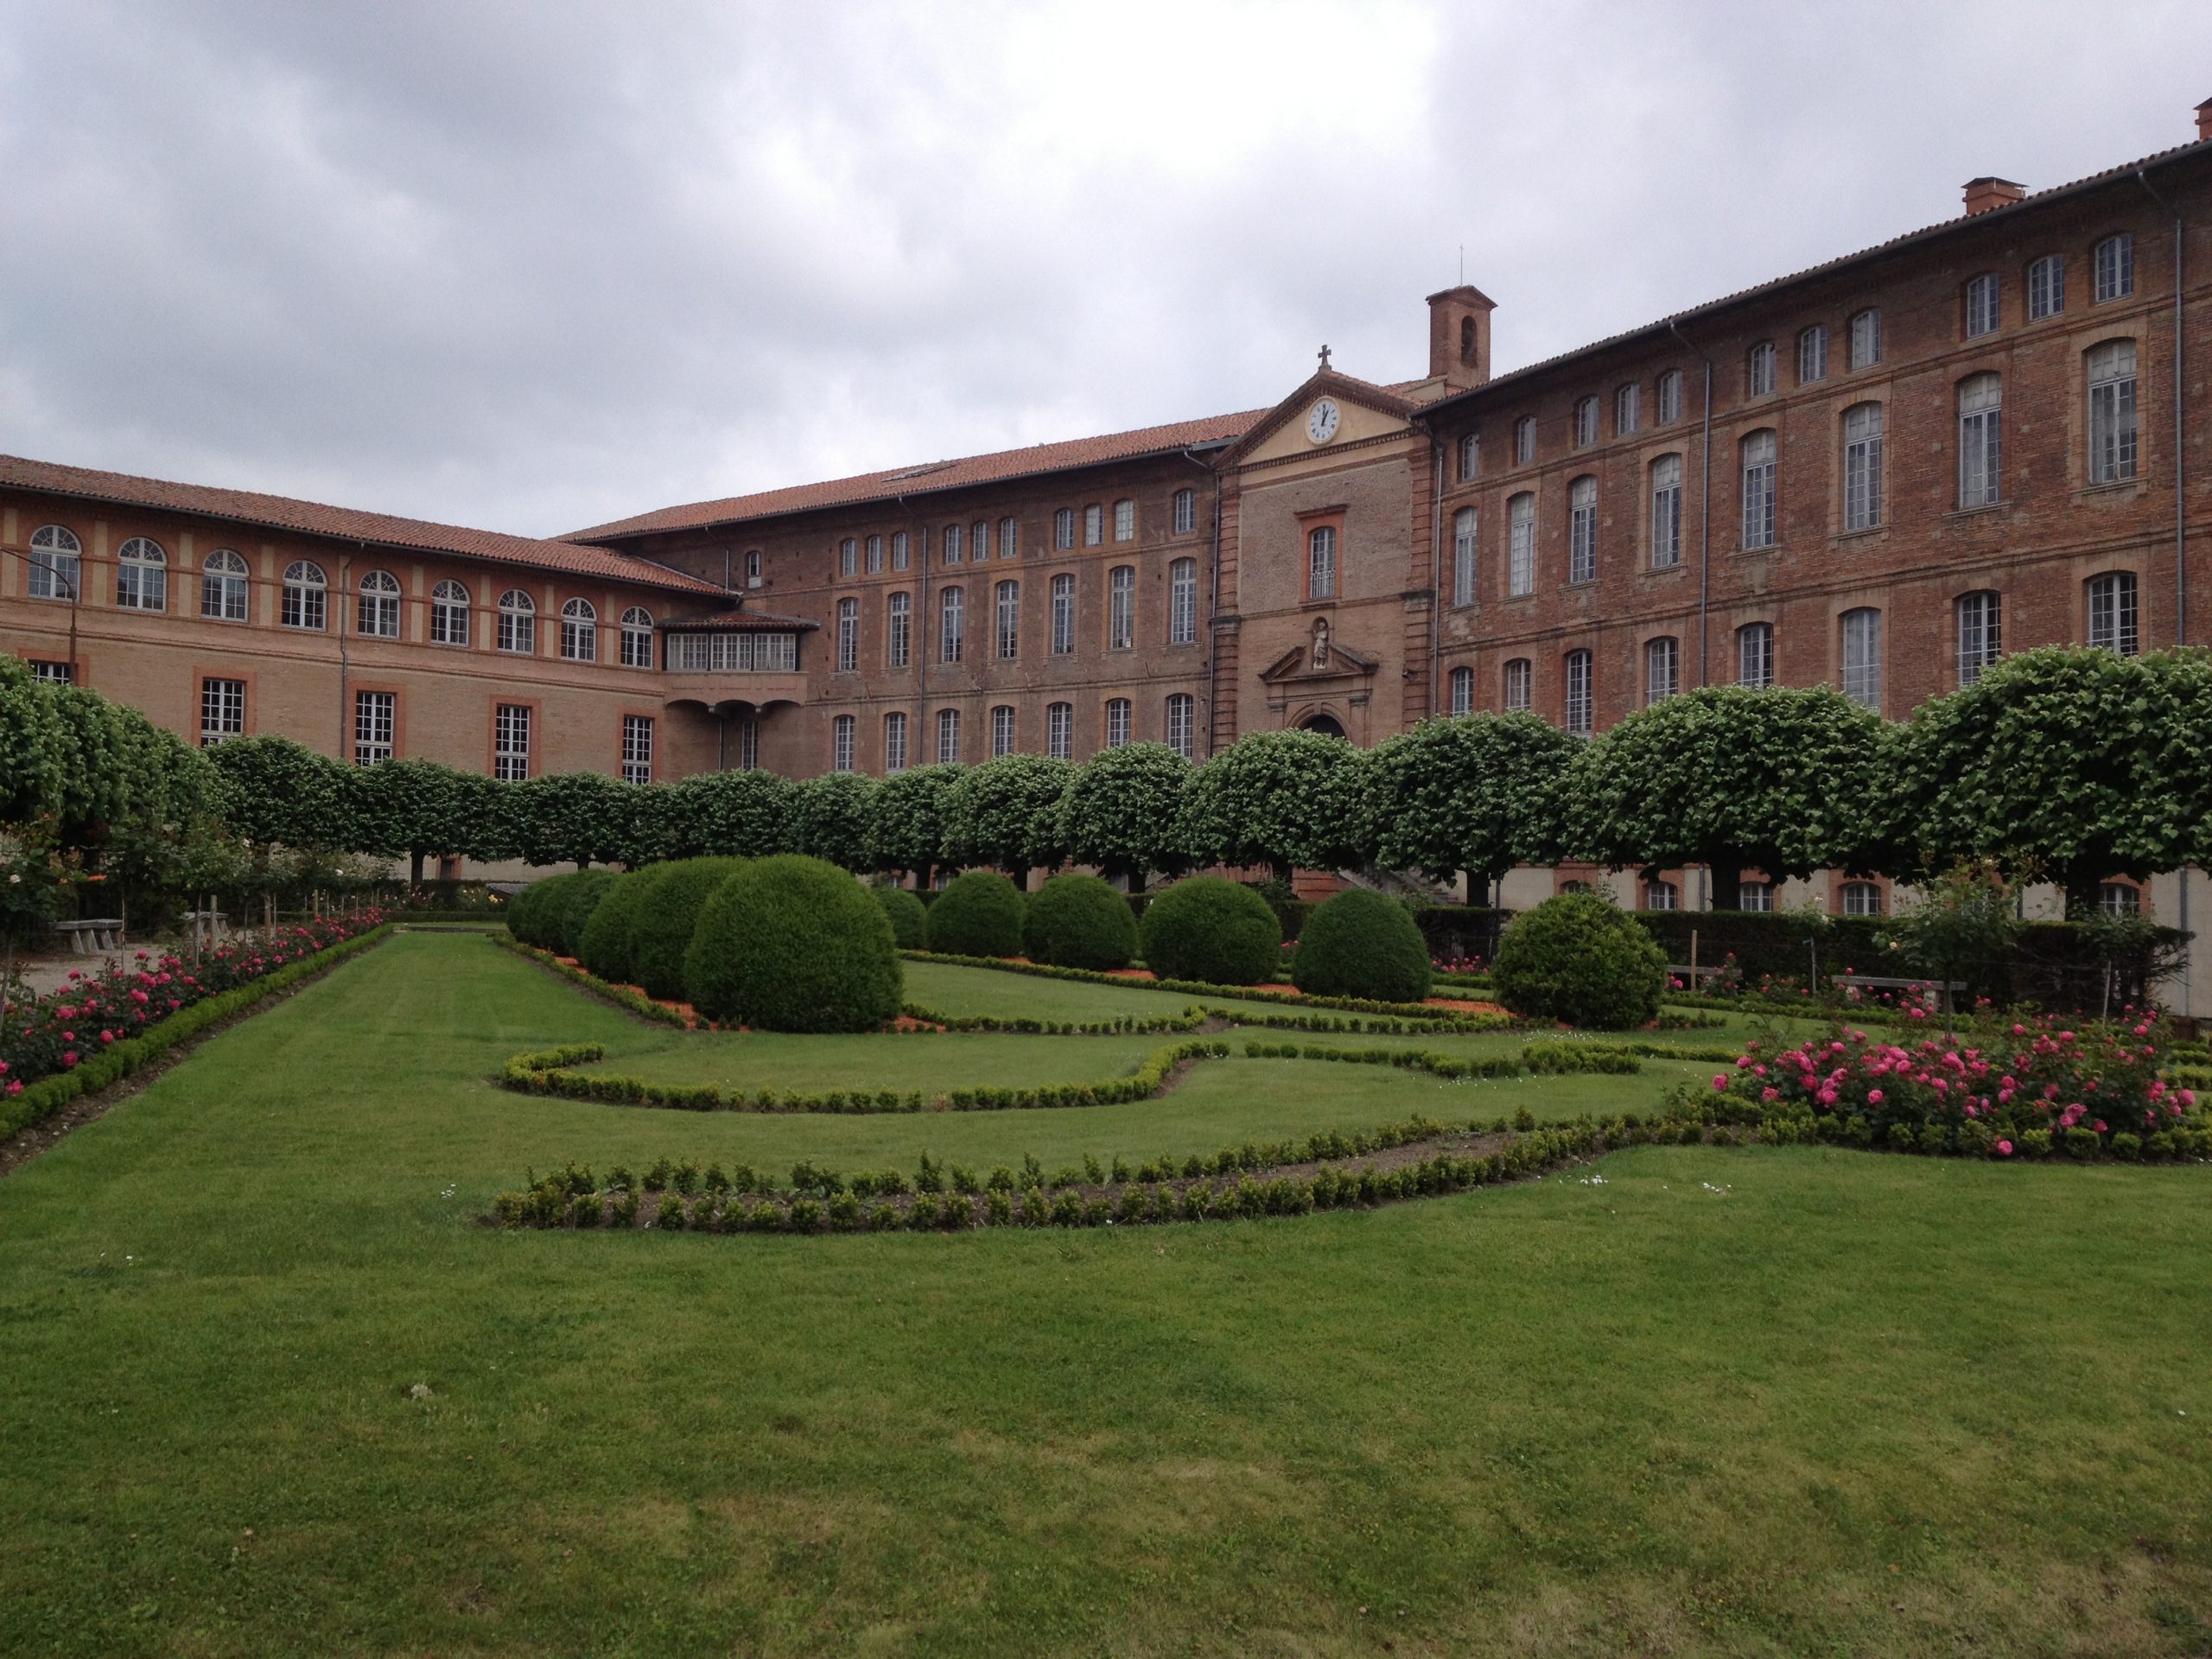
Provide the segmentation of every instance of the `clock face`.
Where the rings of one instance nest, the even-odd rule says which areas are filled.
[[[1337,434],[1339,423],[1339,409],[1333,400],[1324,398],[1315,404],[1310,411],[1306,428],[1311,441],[1317,444],[1327,442]]]

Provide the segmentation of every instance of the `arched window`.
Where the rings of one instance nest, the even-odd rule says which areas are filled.
[[[1751,346],[1746,359],[1746,396],[1752,397],[1767,396],[1775,392],[1777,382],[1777,352],[1773,342],[1762,340]]]
[[[1957,386],[1959,434],[1959,505],[1962,510],[1995,505],[2002,499],[2001,378],[1993,372],[1969,376]]]
[[[1675,884],[1658,877],[1651,877],[1644,882],[1644,908],[1654,911],[1673,911],[1679,908],[1679,891]]]
[[[1674,568],[1681,563],[1683,493],[1681,456],[1671,454],[1654,460],[1650,468],[1650,563],[1653,569]]]
[[[1056,702],[1048,705],[1046,710],[1046,753],[1052,758],[1065,760],[1071,759],[1073,705],[1065,702]]]
[[[1747,435],[1741,446],[1742,517],[1742,546],[1747,550],[1767,548],[1775,544],[1777,526],[1777,434],[1769,429]]]
[[[1958,652],[1958,683],[1962,687],[1977,682],[1983,671],[1999,661],[2002,649],[2001,598],[1997,592],[1983,590],[1962,594],[1955,602]]]
[[[216,550],[203,561],[201,591],[201,616],[206,619],[243,622],[249,620],[249,569],[242,556],[232,550]]]
[[[327,581],[323,569],[313,562],[302,560],[289,563],[283,573],[279,621],[285,627],[321,632],[326,627]]]
[[[1186,487],[1175,492],[1173,499],[1173,522],[1174,533],[1179,535],[1194,534],[1197,525],[1196,503],[1197,494],[1195,489]]]
[[[123,543],[118,551],[117,602],[118,607],[156,612],[166,609],[167,557],[160,544],[146,537],[133,537]]]
[[[1014,660],[1018,656],[1020,601],[1020,583],[1010,580],[998,582],[995,589],[996,656],[1002,660]]]
[[[904,669],[909,665],[912,651],[912,596],[905,590],[890,594],[887,604],[887,665],[893,669]]]
[[[1746,624],[1737,630],[1737,652],[1738,659],[1738,685],[1755,688],[1770,686],[1775,683],[1775,635],[1772,623],[1761,621]]]
[[[1187,761],[1195,759],[1195,699],[1189,693],[1175,693],[1166,696],[1164,713],[1166,741],[1168,747]]]
[[[597,659],[597,615],[595,608],[589,601],[582,598],[573,598],[564,603],[562,611],[560,654],[566,660],[594,663]]]
[[[1964,330],[1967,338],[1975,338],[1997,332],[2000,320],[2000,295],[1999,279],[1994,273],[1981,273],[1969,279],[1963,289]]]
[[[30,597],[76,601],[80,598],[81,545],[76,534],[63,526],[50,524],[41,528],[31,537],[28,591]]]
[[[833,718],[832,732],[833,741],[832,771],[838,772],[849,772],[855,770],[856,717],[850,715],[838,715]]]
[[[1569,489],[1570,516],[1569,532],[1569,583],[1585,583],[1595,581],[1597,574],[1596,531],[1598,492],[1596,478],[1586,475],[1574,480]]]
[[[961,758],[961,714],[958,709],[948,708],[938,710],[938,720],[937,760],[939,764],[958,764]]]
[[[2136,475],[2138,457],[2136,346],[2132,340],[2107,341],[2088,353],[2089,482],[2109,483],[2132,479]]]
[[[1118,566],[1109,572],[1109,648],[1114,650],[1130,650],[1134,645],[1135,607],[1135,572],[1134,567]]]
[[[1198,582],[1196,559],[1184,558],[1172,561],[1169,567],[1170,607],[1170,626],[1168,642],[1172,645],[1195,644]]]
[[[1862,607],[1845,612],[1841,618],[1841,690],[1849,700],[1879,714],[1883,702],[1882,616],[1878,609]]]
[[[1827,331],[1825,325],[1816,324],[1802,330],[1797,337],[1797,380],[1800,385],[1818,383],[1826,379],[1827,370]]]
[[[2050,255],[2037,258],[2027,270],[2027,315],[2031,322],[2063,313],[2065,303],[2065,270],[2063,256]]]
[[[893,774],[905,771],[908,765],[908,715],[903,711],[892,711],[884,716],[885,753],[885,768],[887,774]]]
[[[1338,534],[1334,527],[1324,525],[1314,528],[1309,534],[1308,598],[1317,600],[1332,598],[1336,594]]]
[[[2115,571],[2092,577],[2087,585],[2088,614],[2088,640],[2090,646],[2114,651],[2123,656],[2137,655],[2139,649],[2138,578],[2133,571]]]
[[[858,541],[852,537],[846,537],[839,544],[839,573],[842,577],[851,577],[859,573]]]
[[[1076,543],[1076,513],[1072,507],[1063,507],[1057,510],[1054,515],[1054,544],[1057,549],[1065,550],[1072,549]]]
[[[1876,882],[1859,880],[1844,882],[1840,890],[1840,906],[1843,915],[1857,917],[1879,917],[1883,912],[1882,888]]]
[[[654,656],[654,620],[649,611],[640,607],[630,607],[621,614],[620,632],[620,660],[622,667],[648,670],[652,669]]]
[[[1573,426],[1574,442],[1577,448],[1586,448],[1597,443],[1599,437],[1599,405],[1596,395],[1585,395],[1575,402],[1573,411]]]
[[[1513,429],[1514,459],[1515,465],[1529,465],[1534,461],[1535,448],[1535,419],[1530,416],[1522,416],[1515,422]]]
[[[1471,431],[1463,435],[1459,441],[1457,453],[1457,478],[1459,482],[1471,481],[1480,475],[1480,447],[1478,432]]]
[[[839,599],[836,607],[836,668],[839,672],[857,672],[859,651],[859,600],[854,596]]]
[[[1843,418],[1845,472],[1844,530],[1850,531],[1876,528],[1882,523],[1884,408],[1879,403],[1862,403],[1846,410]]]
[[[880,533],[867,536],[865,544],[865,574],[872,575],[881,574],[884,569],[885,538]]]
[[[998,556],[1001,559],[1012,559],[1017,556],[1019,550],[1019,525],[1017,518],[1009,515],[998,520]]]
[[[907,571],[911,567],[911,537],[907,531],[900,530],[891,536],[891,569],[895,572]]]
[[[1878,310],[1868,308],[1852,315],[1848,325],[1849,366],[1854,372],[1878,365],[1882,356],[1882,339],[1881,319]]]
[[[1667,370],[1659,376],[1656,384],[1656,418],[1662,425],[1681,420],[1683,413],[1683,377],[1680,370]]]
[[[1128,698],[1110,698],[1105,703],[1105,747],[1116,748],[1129,744],[1132,734],[1132,703]]]
[[[502,652],[527,655],[536,653],[535,604],[531,595],[522,590],[512,589],[501,593],[498,606],[497,648]]]
[[[1116,501],[1113,507],[1113,539],[1119,543],[1135,540],[1135,510],[1134,501],[1126,499]]]
[[[1563,664],[1565,728],[1572,734],[1589,736],[1594,729],[1594,699],[1592,653],[1585,649],[1567,652]]]
[[[990,756],[996,759],[1014,753],[1016,746],[1016,709],[1011,705],[995,705],[990,711]]]
[[[1448,712],[1453,715],[1462,715],[1472,712],[1474,674],[1471,667],[1461,666],[1452,669],[1448,682]]]
[[[1617,437],[1629,435],[1637,431],[1640,426],[1640,388],[1638,383],[1631,381],[1618,387],[1615,397],[1615,429]]]
[[[946,664],[958,664],[964,659],[964,593],[959,586],[943,588],[940,598],[940,660]]]
[[[2109,237],[2095,245],[2093,253],[2093,302],[2102,303],[2131,295],[2134,290],[2133,236],[2124,233]]]
[[[470,601],[467,588],[458,581],[448,580],[438,582],[432,590],[429,625],[429,642],[444,645],[465,647],[470,644]]]
[[[1508,559],[1509,594],[1516,597],[1533,594],[1535,560],[1535,496],[1531,492],[1515,495],[1508,504],[1509,537]]]
[[[1645,650],[1645,698],[1647,706],[1652,706],[1677,694],[1680,689],[1680,647],[1678,639],[1671,636],[1660,636],[1646,641]]]
[[[941,534],[942,563],[946,565],[957,565],[963,563],[963,526],[958,524],[950,524],[943,527]]]
[[[1049,651],[1053,655],[1071,654],[1075,648],[1076,579],[1072,574],[1062,574],[1052,576],[1050,585],[1050,622]]]
[[[970,528],[969,543],[969,556],[971,562],[982,563],[989,559],[991,549],[989,521],[979,520],[974,522]]]
[[[2099,893],[2099,908],[2105,916],[2119,918],[2131,918],[2139,916],[2142,906],[2141,889],[2134,883],[2122,880],[2101,882]]]
[[[1503,706],[1508,712],[1526,712],[1532,709],[1532,665],[1528,658],[1516,658],[1504,663],[1503,673]]]
[[[1476,582],[1478,517],[1474,507],[1459,508],[1453,518],[1452,603],[1457,606],[1465,606],[1475,602]]]
[[[357,633],[371,638],[399,639],[401,632],[400,583],[391,573],[378,570],[367,573],[360,582],[357,608]]]
[[[1463,361],[1473,361],[1477,353],[1477,332],[1475,321],[1472,317],[1461,317],[1459,324],[1459,354]]]

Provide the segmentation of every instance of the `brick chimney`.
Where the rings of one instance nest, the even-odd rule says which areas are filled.
[[[1992,176],[1985,176],[1968,181],[1964,187],[1964,206],[1967,215],[1976,215],[2021,200],[2025,194],[2024,188],[2017,183]]]
[[[2198,142],[2212,141],[2212,99],[2208,99],[2196,107]]]
[[[1491,315],[1495,304],[1473,286],[1463,284],[1427,296],[1430,321],[1429,376],[1442,379],[1452,391],[1483,384],[1490,378]]]

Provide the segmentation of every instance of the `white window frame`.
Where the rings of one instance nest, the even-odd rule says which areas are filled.
[[[839,574],[842,578],[851,578],[859,575],[858,542],[855,537],[846,537],[841,541],[839,550]]]
[[[1316,601],[1330,600],[1337,597],[1338,571],[1338,531],[1333,525],[1315,526],[1308,534],[1307,599]]]
[[[1478,540],[1478,518],[1476,508],[1470,506],[1458,509],[1453,518],[1452,569],[1452,603],[1456,607],[1474,604],[1477,594],[1477,560]]]
[[[167,611],[168,555],[157,542],[145,537],[133,537],[124,541],[118,550],[116,604],[118,608],[156,613]]]
[[[1457,480],[1460,482],[1472,481],[1480,476],[1480,442],[1478,431],[1469,431],[1459,438],[1457,449]]]
[[[1599,402],[1595,394],[1586,394],[1576,401],[1573,410],[1573,430],[1575,448],[1592,447],[1599,442]]]
[[[2093,250],[2093,303],[2106,303],[2131,296],[2134,291],[2133,239],[2131,233],[2120,232],[2100,240]]]
[[[1526,712],[1533,708],[1533,665],[1529,658],[1514,658],[1504,663],[1503,672],[1503,708],[1509,712]]]
[[[1563,712],[1565,729],[1573,735],[1589,736],[1594,732],[1594,661],[1592,653],[1585,648],[1567,652],[1563,661]]]
[[[1674,636],[1658,636],[1645,641],[1645,701],[1648,708],[1680,693],[1681,654],[1679,639]]]
[[[653,781],[654,720],[652,716],[626,714],[622,718],[620,770],[624,782],[643,786]]]
[[[2124,657],[2139,654],[2139,580],[2133,571],[2109,571],[2091,578],[2086,585],[2088,613],[2088,642],[2092,647],[2113,650]]]
[[[1998,505],[2003,499],[2002,461],[2002,380],[1999,375],[1991,371],[1966,378],[1957,386],[1958,428],[1958,506],[1963,511]]]
[[[282,626],[302,631],[321,632],[327,628],[327,580],[321,566],[312,561],[300,560],[289,563],[283,574],[279,621]]]
[[[865,572],[871,575],[882,574],[885,569],[885,537],[880,533],[872,533],[865,537]]]
[[[1878,917],[1883,914],[1882,891],[1878,883],[1864,880],[1853,880],[1842,883],[1839,895],[1841,914],[1852,917]]]
[[[1749,688],[1763,688],[1775,685],[1775,632],[1773,623],[1756,620],[1744,625],[1737,629],[1738,685]]]
[[[1522,416],[1515,422],[1513,430],[1514,465],[1525,466],[1533,463],[1535,448],[1535,418],[1532,416]]]
[[[1957,683],[1961,688],[1974,683],[1986,669],[1994,665],[2002,655],[2002,598],[1995,590],[1978,590],[1960,595],[1955,602],[1957,643]]]
[[[1009,579],[995,582],[994,590],[995,647],[996,658],[1002,661],[1018,660],[1020,629],[1020,582]]]
[[[1823,382],[1827,377],[1827,330],[1825,324],[1814,324],[1799,332],[1797,339],[1797,379],[1799,385]]]
[[[31,537],[27,590],[29,597],[73,602],[81,599],[82,547],[75,533],[60,525],[49,524],[41,527]]]
[[[1019,554],[1019,520],[1014,516],[1006,516],[998,520],[998,556],[1002,560],[1014,559]]]
[[[1532,491],[1515,495],[1508,503],[1508,595],[1517,597],[1533,594],[1535,586],[1535,497]]]
[[[906,769],[909,763],[909,715],[903,710],[887,711],[884,717],[885,768],[887,775],[897,774]]]
[[[963,563],[963,525],[956,523],[944,525],[940,536],[941,563],[944,565],[957,565]]]
[[[497,644],[499,652],[533,657],[536,653],[536,606],[533,597],[521,589],[506,589],[499,601]]]
[[[1052,759],[1071,760],[1073,705],[1065,702],[1055,702],[1047,705],[1046,712],[1046,752]]]
[[[231,737],[243,735],[246,728],[246,683],[242,680],[208,676],[201,680],[200,747],[211,747]]]
[[[391,760],[396,753],[397,693],[385,690],[357,690],[354,695],[353,727],[353,765],[366,767]]]
[[[202,563],[200,615],[202,619],[230,622],[250,621],[250,578],[248,567],[243,556],[233,550],[219,549],[211,551]]]
[[[1108,575],[1109,601],[1108,649],[1117,651],[1134,649],[1135,627],[1135,568],[1125,565],[1114,567]]]
[[[653,667],[655,628],[652,613],[641,607],[629,607],[623,611],[620,626],[619,654],[620,665],[626,668],[650,671]]]
[[[909,531],[902,530],[893,533],[890,538],[890,568],[894,572],[903,572],[910,569],[912,562],[911,540]]]
[[[495,704],[493,774],[495,781],[513,782],[526,781],[531,774],[532,709],[528,704]]]
[[[564,602],[561,612],[560,654],[563,660],[595,664],[598,658],[598,619],[595,607],[588,600],[575,597]]]
[[[1878,607],[1862,607],[1846,611],[1840,618],[1840,688],[1846,698],[1879,715],[1884,707],[1883,615]]]
[[[860,606],[857,597],[844,597],[836,601],[836,672],[857,672],[859,666]]]
[[[1617,436],[1630,435],[1640,430],[1640,382],[1631,381],[1618,386],[1615,396],[1615,432]]]
[[[938,764],[959,764],[961,756],[961,711],[956,708],[939,709],[937,722],[937,760]]]
[[[1190,693],[1172,693],[1166,698],[1164,712],[1164,731],[1166,746],[1185,760],[1195,760],[1195,699]]]
[[[1474,700],[1474,670],[1471,667],[1463,665],[1453,668],[1450,672],[1447,682],[1447,713],[1454,717],[1472,713]]]
[[[848,714],[840,714],[832,718],[832,753],[831,770],[835,772],[852,772],[855,768],[856,716]]]
[[[1853,315],[1848,322],[1849,368],[1854,372],[1878,366],[1882,360],[1882,329],[1880,310],[1868,307]]]
[[[1014,753],[1016,748],[1017,714],[1014,705],[1001,704],[993,706],[990,712],[989,754],[994,759]]]
[[[1777,480],[1778,436],[1773,429],[1766,429],[1747,435],[1741,446],[1742,546],[1746,550],[1771,548],[1777,541]]]
[[[1104,508],[1102,503],[1087,504],[1083,510],[1083,544],[1086,547],[1096,547],[1104,544]]]
[[[466,649],[471,642],[473,606],[470,594],[464,583],[448,579],[436,583],[432,590],[429,636],[430,644]]]
[[[957,585],[943,588],[940,594],[939,662],[948,664],[957,664],[964,660],[964,589]]]
[[[2139,455],[2137,349],[2134,340],[2124,339],[2102,342],[2087,353],[2088,419],[2088,480],[2092,485],[2127,481],[2137,475]]]
[[[397,639],[402,635],[401,585],[394,575],[382,569],[367,572],[361,579],[357,596],[356,633],[363,638]]]
[[[1109,698],[1104,705],[1105,747],[1110,749],[1126,746],[1132,741],[1133,723],[1133,704],[1130,699],[1123,697]]]
[[[1071,654],[1076,649],[1076,578],[1072,574],[1062,573],[1052,577],[1049,589],[1050,608],[1049,653],[1060,656]]]
[[[2063,255],[2050,254],[2036,258],[2029,267],[2027,279],[2027,318],[2031,322],[2062,315],[2065,310],[2066,288],[2065,262]]]
[[[1122,499],[1116,501],[1113,506],[1113,539],[1116,543],[1134,542],[1136,537],[1135,518],[1135,505],[1133,499]]]
[[[1185,557],[1172,561],[1169,567],[1170,619],[1169,645],[1191,645],[1196,643],[1196,618],[1198,605],[1198,577],[1196,558]]]
[[[912,594],[901,589],[888,595],[887,602],[887,664],[893,670],[906,670],[911,664],[912,626]]]
[[[1076,544],[1076,515],[1074,508],[1064,506],[1056,511],[1054,516],[1054,547],[1058,550],[1072,550]]]
[[[1845,487],[1842,528],[1848,532],[1879,528],[1883,521],[1883,452],[1885,421],[1884,404],[1866,401],[1847,409],[1843,416]]]
[[[1568,584],[1579,586],[1597,581],[1597,549],[1598,483],[1595,476],[1586,474],[1573,480],[1569,488],[1569,547]]]
[[[1656,416],[1658,423],[1663,426],[1682,419],[1684,403],[1684,378],[1681,371],[1670,369],[1662,372],[1656,380]]]
[[[1777,353],[1774,343],[1769,340],[1753,343],[1746,357],[1746,395],[1754,398],[1773,395],[1777,387]]]
[[[1173,499],[1173,534],[1181,535],[1196,533],[1197,491],[1193,488],[1185,487],[1175,492]]]
[[[1968,279],[1963,290],[1965,335],[1971,340],[1997,333],[2001,324],[2001,288],[1997,274],[1985,271]]]
[[[1650,467],[1650,533],[1649,562],[1652,569],[1671,569],[1681,565],[1682,552],[1683,461],[1680,454],[1666,454],[1655,459]]]

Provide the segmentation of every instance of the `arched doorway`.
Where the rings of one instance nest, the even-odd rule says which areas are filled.
[[[1348,741],[1348,734],[1339,721],[1331,715],[1321,713],[1311,716],[1302,722],[1302,729]]]

